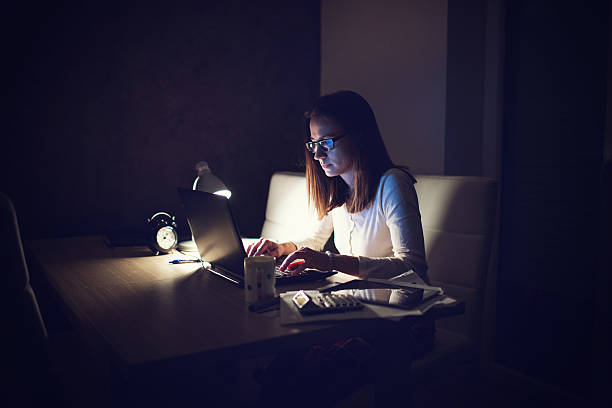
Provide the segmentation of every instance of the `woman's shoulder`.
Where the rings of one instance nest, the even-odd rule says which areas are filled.
[[[400,185],[413,186],[416,181],[413,175],[409,172],[407,168],[401,167],[392,167],[385,172],[382,176],[380,180],[380,187],[387,185]]]
[[[403,168],[394,167],[386,171],[381,177],[378,190],[377,198],[381,204],[385,202],[394,202],[399,199],[404,200],[413,197],[416,193],[414,186],[416,181],[412,175],[408,171]]]

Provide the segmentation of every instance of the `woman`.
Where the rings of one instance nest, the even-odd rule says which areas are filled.
[[[278,257],[288,255],[280,268],[284,270],[290,265],[298,265],[289,270],[297,274],[307,267],[323,270],[333,269],[363,278],[373,277],[388,278],[413,269],[424,281],[428,282],[422,228],[413,177],[403,169],[393,166],[381,137],[373,111],[364,98],[352,91],[341,91],[319,98],[306,114],[306,176],[309,199],[316,209],[320,220],[313,235],[308,240],[279,243],[263,238],[248,248],[248,256],[267,255]],[[334,243],[340,254],[331,254],[320,251],[334,231]]]
[[[394,166],[384,145],[373,111],[364,98],[352,91],[341,91],[319,98],[305,115],[306,179],[309,198],[320,217],[313,234],[305,240],[279,243],[263,238],[248,248],[248,255],[287,256],[280,268],[299,273],[307,267],[325,271],[332,269],[363,278],[373,277],[389,278],[411,270],[415,271],[424,281],[428,283],[422,227],[413,177],[403,168]],[[301,383],[318,383],[316,392],[323,393],[330,402],[366,378],[384,382],[378,389],[385,396],[385,390],[398,389],[387,378],[405,378],[408,365],[403,363],[422,354],[433,346],[434,322],[424,321],[398,333],[383,338],[375,335],[347,340],[331,345],[318,346],[277,357],[268,369],[264,379],[264,394],[273,395],[280,388],[287,390],[286,394],[299,393]],[[332,233],[339,254],[320,252]],[[388,362],[401,354],[406,358],[391,370]],[[386,378],[367,377],[375,371],[389,374]],[[299,378],[294,375],[286,376],[297,366],[302,367]],[[390,357],[384,350],[406,350]],[[326,373],[322,382],[319,373]]]

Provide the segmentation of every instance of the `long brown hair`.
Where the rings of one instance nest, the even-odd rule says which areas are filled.
[[[315,102],[310,110],[305,113],[305,142],[311,141],[310,128],[310,120],[317,117],[324,117],[335,121],[342,126],[347,135],[345,139],[350,143],[350,150],[354,167],[353,194],[350,193],[350,189],[340,176],[327,177],[320,165],[314,158],[313,154],[305,149],[306,177],[309,200],[316,209],[320,219],[334,208],[346,204],[348,212],[355,213],[361,211],[369,207],[374,200],[381,176],[393,166],[383,141],[372,109],[366,100],[356,92],[350,91],[340,91],[331,94],[319,97]]]

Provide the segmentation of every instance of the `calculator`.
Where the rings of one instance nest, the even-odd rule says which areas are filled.
[[[321,293],[311,296],[310,296],[303,291],[299,291],[292,298],[293,302],[301,313],[306,315],[311,314],[343,312],[362,309],[365,305],[353,295],[347,294]]]

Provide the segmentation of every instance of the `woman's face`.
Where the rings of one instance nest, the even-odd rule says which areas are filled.
[[[349,149],[349,142],[342,127],[334,120],[324,117],[313,117],[310,121],[310,136],[312,141],[317,141],[334,137],[345,136],[338,140],[334,140],[334,148],[326,152],[320,146],[316,146],[314,154],[314,159],[318,161],[327,176],[330,177],[344,175],[352,171],[353,163]]]

